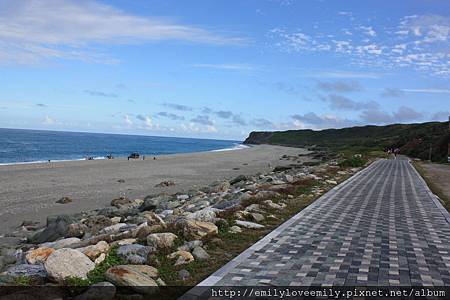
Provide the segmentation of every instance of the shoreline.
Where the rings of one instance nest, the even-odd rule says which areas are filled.
[[[211,150],[206,151],[190,152],[182,152],[167,154],[141,154],[141,157],[145,156],[146,157],[156,157],[170,155],[184,154],[203,153],[214,152],[233,151],[245,149],[253,147],[250,145],[245,145],[242,143],[238,144],[237,142],[234,146],[226,148]],[[75,158],[73,159],[56,159],[31,161],[15,162],[0,162],[0,167],[5,166],[21,165],[36,164],[60,163],[62,162],[83,161],[89,161],[85,158]],[[91,160],[108,160],[106,156],[96,156]],[[112,159],[126,159],[126,156],[117,156]]]
[[[239,175],[253,175],[257,173],[271,171],[275,166],[288,164],[294,162],[280,160],[281,155],[292,155],[297,156],[299,160],[308,161],[308,157],[298,155],[308,153],[306,149],[263,145],[259,145],[244,149],[229,151],[213,151],[189,153],[182,153],[158,156],[156,159],[130,161],[126,159],[69,161],[65,162],[37,164],[19,164],[4,166],[0,166],[0,190],[4,191],[0,197],[0,203],[3,209],[0,215],[1,225],[0,234],[8,233],[18,228],[22,221],[36,221],[42,225],[49,215],[71,214],[94,209],[103,208],[109,205],[111,200],[121,197],[126,197],[132,199],[142,199],[150,194],[185,192],[189,190],[208,185],[215,181],[229,179]],[[67,204],[57,204],[56,201],[63,197],[70,197],[73,201]],[[155,187],[163,181],[173,181],[176,185],[165,187]]]

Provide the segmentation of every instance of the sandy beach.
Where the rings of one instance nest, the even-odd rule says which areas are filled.
[[[279,160],[282,155],[296,155],[308,152],[304,149],[275,146],[262,145],[244,149],[231,151],[209,152],[160,156],[154,161],[150,156],[145,160],[133,160],[129,161],[125,159],[59,162],[42,164],[31,164],[0,166],[0,204],[1,208],[0,217],[0,235],[16,229],[25,220],[45,222],[47,215],[76,213],[85,210],[107,207],[112,199],[122,196],[134,199],[143,198],[150,194],[166,192],[171,193],[186,191],[192,188],[204,186],[209,184],[216,180],[230,179],[241,174],[247,175],[270,171],[275,166],[293,163],[285,160]],[[159,183],[166,180],[174,181],[176,185],[169,187],[154,187]],[[70,197],[74,202],[67,204],[60,204],[54,203],[63,196]]]

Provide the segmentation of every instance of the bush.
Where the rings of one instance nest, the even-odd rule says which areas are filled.
[[[366,162],[361,156],[353,156],[352,158],[346,159],[340,162],[339,165],[341,167],[361,167],[365,166]]]

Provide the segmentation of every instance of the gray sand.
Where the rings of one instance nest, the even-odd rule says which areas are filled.
[[[23,220],[30,220],[44,222],[48,215],[76,213],[85,210],[89,210],[108,206],[111,200],[120,196],[128,197],[132,199],[143,198],[149,194],[165,192],[172,193],[186,191],[192,188],[208,185],[216,180],[230,179],[240,174],[248,175],[257,173],[270,171],[275,165],[285,165],[293,162],[279,159],[283,154],[294,155],[307,152],[304,149],[262,145],[240,150],[159,156],[156,161],[149,157],[144,160],[128,161],[124,159],[85,161],[57,162],[46,164],[35,164],[0,166],[0,233],[9,232],[21,224]],[[165,180],[171,180],[175,182],[175,186],[156,189],[155,185]],[[58,204],[54,202],[65,195],[74,200],[71,204]],[[119,184],[120,178],[126,181]]]

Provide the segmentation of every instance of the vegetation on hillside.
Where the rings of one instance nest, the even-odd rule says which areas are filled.
[[[398,124],[383,126],[371,126],[355,127],[339,129],[329,129],[317,131],[311,130],[295,130],[272,132],[252,132],[244,143],[249,144],[271,144],[300,147],[307,147],[316,146],[329,148],[331,150],[354,153],[358,152],[363,153],[374,151],[382,151],[388,148],[399,148],[402,154],[422,159],[429,159],[430,149],[432,160],[440,162],[447,160],[448,145],[450,138],[448,122],[430,122],[419,124]]]

